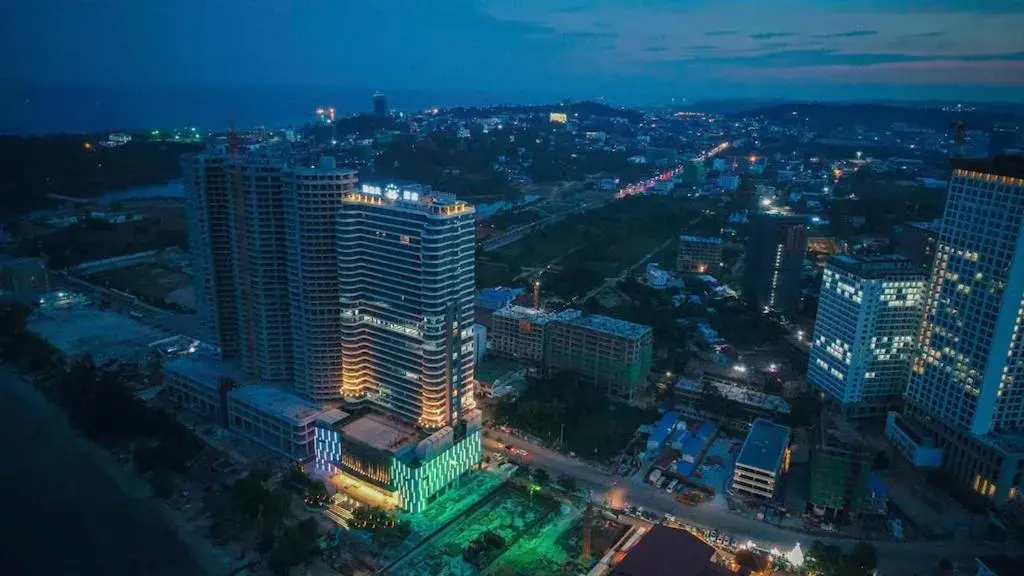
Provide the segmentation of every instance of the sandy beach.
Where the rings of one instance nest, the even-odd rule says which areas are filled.
[[[129,472],[110,454],[83,438],[69,426],[63,412],[6,366],[0,366],[0,445],[4,446],[0,475],[0,503],[6,536],[0,539],[0,565],[4,574],[31,575],[204,575],[217,576],[228,572],[221,553],[204,538],[183,524],[163,502],[153,497],[147,484]]]

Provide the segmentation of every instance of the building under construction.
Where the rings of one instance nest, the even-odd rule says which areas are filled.
[[[554,321],[567,320],[580,317],[583,313],[572,309],[560,312],[546,312],[521,306],[509,306],[493,313],[490,319],[491,323],[490,331],[491,353],[498,356],[505,357],[535,368],[539,368],[545,363],[545,348],[549,327]]]
[[[591,382],[604,389],[608,395],[622,400],[633,401],[638,393],[644,388],[651,367],[653,340],[652,329],[648,326],[600,315],[587,315],[553,322],[548,328],[548,337],[546,343],[546,368],[549,373],[566,372]]]
[[[814,508],[815,514],[833,516],[858,510],[868,493],[868,476],[871,466],[871,452],[863,439],[852,426],[840,417],[822,415],[810,454],[810,489],[809,502]]]

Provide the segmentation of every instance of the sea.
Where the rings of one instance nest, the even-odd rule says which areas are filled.
[[[155,508],[159,503],[130,496],[97,463],[88,446],[79,441],[55,407],[46,403],[37,392],[19,387],[27,386],[5,367],[0,366],[0,445],[3,457],[0,461],[0,515],[4,528],[0,544],[0,574],[21,576],[88,575],[119,576],[199,576],[207,573]]]

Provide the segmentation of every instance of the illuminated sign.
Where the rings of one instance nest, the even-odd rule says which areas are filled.
[[[382,191],[380,187],[367,184],[363,184],[361,187],[362,193],[366,194],[378,196],[382,195]]]
[[[415,202],[419,202],[419,193],[414,191],[402,190],[402,198],[404,201]]]

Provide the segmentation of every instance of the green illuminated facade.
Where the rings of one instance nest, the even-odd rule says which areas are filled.
[[[398,492],[402,508],[413,513],[421,512],[439,495],[460,476],[483,460],[482,441],[482,431],[477,429],[468,432],[465,437],[453,444],[441,453],[426,461],[420,461],[415,458],[407,462],[398,455],[392,457],[390,464],[390,477],[391,489]]]

